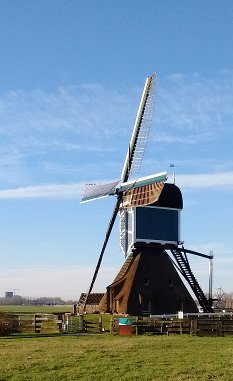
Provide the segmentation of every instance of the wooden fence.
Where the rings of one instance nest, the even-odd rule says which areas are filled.
[[[132,333],[137,335],[144,334],[164,335],[175,334],[189,334],[201,336],[222,336],[233,335],[233,317],[211,317],[202,316],[204,317],[197,316],[199,317],[193,317],[180,319],[176,318],[157,318],[132,318]],[[111,326],[110,331],[114,333],[119,332],[119,318],[113,317],[111,321]]]
[[[61,333],[65,334],[88,333],[99,333],[105,331],[102,327],[102,316],[97,314],[92,316],[95,318],[91,320],[88,316],[80,316],[76,314],[68,313],[53,313],[49,314],[39,313],[35,314],[25,313],[24,314],[18,313],[12,314],[4,313],[4,323],[2,320],[2,324],[7,325],[13,318],[14,322],[14,326],[12,330],[11,329],[5,330],[6,334],[56,334]],[[4,336],[4,329],[2,333],[0,329],[0,335]],[[0,323],[1,326],[1,320]]]
[[[62,316],[58,314],[17,314],[18,320],[18,329],[19,333],[28,333],[26,334],[34,333],[43,334],[56,333],[61,332],[62,328]]]
[[[107,328],[106,321],[103,325],[103,316],[97,314],[92,316],[79,316],[69,313],[61,314],[14,314],[14,318],[16,322],[14,333],[27,334],[47,334],[66,333],[70,334],[85,333],[89,334],[94,333],[102,333],[106,331],[113,333],[120,333],[119,328],[119,320],[120,316],[112,316],[108,321],[109,328]],[[203,336],[222,336],[233,335],[233,315],[229,316],[210,316],[195,316],[185,317],[181,319],[177,317],[153,317],[149,318],[135,317],[130,318],[132,329],[127,332],[137,335],[144,334],[164,335],[175,334],[189,334]]]

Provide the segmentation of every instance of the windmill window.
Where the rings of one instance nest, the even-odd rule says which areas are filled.
[[[141,300],[142,308],[142,312],[146,313],[151,312],[151,309],[152,303],[151,299],[148,299],[146,298]]]
[[[169,282],[169,288],[172,289],[173,288],[173,284],[172,280],[169,280],[168,284]]]

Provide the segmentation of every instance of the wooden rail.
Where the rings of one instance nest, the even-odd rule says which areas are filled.
[[[22,333],[57,333],[62,331],[62,325],[63,321],[62,319],[62,315],[56,314],[17,314],[18,318],[19,328],[19,332]]]
[[[189,334],[201,336],[233,336],[233,315],[219,316],[213,314],[208,316],[186,316],[182,319],[176,317],[134,317],[130,318],[132,329],[129,330],[130,333],[138,335],[145,334],[161,335],[180,334]],[[79,316],[74,314],[67,313],[63,314],[13,314],[17,321],[17,329],[11,333],[31,334],[78,333],[100,333],[104,332],[102,319],[102,315],[95,315],[95,320],[85,315]],[[119,316],[112,316],[109,329],[111,333],[119,334]]]
[[[201,336],[222,336],[233,335],[233,317],[204,317],[187,317],[182,319],[174,318],[154,319],[156,318],[132,318],[132,323],[133,333],[137,335],[144,334],[155,334],[159,335],[166,334],[166,335],[173,334],[189,334]],[[119,318],[113,317],[111,321],[111,326],[110,331],[113,333],[117,333],[119,330]]]

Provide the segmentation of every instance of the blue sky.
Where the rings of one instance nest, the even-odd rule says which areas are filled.
[[[229,0],[178,1],[156,0],[82,1],[2,0],[0,4],[0,71],[1,75],[0,98],[0,208],[1,212],[0,247],[1,272],[0,295],[16,287],[22,296],[58,296],[75,299],[88,288],[115,199],[107,199],[80,205],[84,182],[106,182],[119,179],[145,79],[149,75],[157,71],[156,104],[150,136],[140,175],[147,175],[165,170],[170,174],[169,163],[175,163],[177,185],[181,188],[185,200],[182,215],[181,237],[186,247],[208,254],[212,249],[214,253],[214,288],[222,287],[226,291],[232,291],[233,247],[232,223],[233,219],[233,149],[233,3]],[[118,224],[117,222],[94,290],[101,291],[111,282],[124,260],[119,248]],[[208,261],[191,258],[193,269],[204,290],[208,290]]]

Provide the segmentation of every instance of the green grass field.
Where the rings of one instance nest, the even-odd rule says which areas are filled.
[[[68,312],[72,312],[72,306],[70,305],[60,305],[50,306],[48,305],[42,306],[22,305],[0,305],[0,312],[22,313],[59,313],[59,312],[63,313]]]
[[[46,337],[30,338],[18,338],[0,339],[0,380],[24,381],[33,380],[53,381],[60,380],[66,381],[73,380],[109,380],[126,380],[191,381],[206,381],[214,380],[229,381],[233,380],[233,337],[198,337],[174,335],[166,336],[140,336],[124,337],[108,334],[101,335]]]

